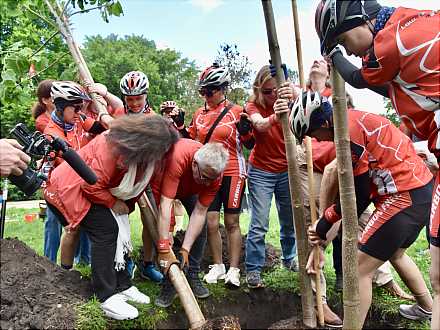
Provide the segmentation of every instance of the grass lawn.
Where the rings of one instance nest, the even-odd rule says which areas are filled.
[[[153,304],[147,305],[135,305],[139,310],[139,316],[136,320],[124,321],[108,321],[103,315],[96,300],[92,299],[77,309],[78,315],[76,327],[80,329],[131,328],[152,328],[159,320],[167,318],[168,313],[181,307],[177,298],[172,308],[168,309],[156,308]],[[16,237],[34,249],[38,254],[43,255],[44,222],[38,219],[31,223],[24,222],[24,215],[28,213],[37,213],[38,209],[25,209],[9,208],[7,212],[7,220],[5,230],[5,237]],[[267,286],[276,289],[288,290],[299,293],[299,286],[296,272],[292,273],[281,268],[277,268],[263,275]],[[426,250],[428,246],[424,230],[422,231],[417,241],[406,251],[418,265],[430,290],[429,277],[430,257]],[[390,296],[380,288],[374,290],[373,303],[383,314],[395,315],[400,303],[408,303]],[[332,251],[330,246],[326,252],[326,265],[324,269],[327,280],[327,293],[330,304],[340,300],[339,295],[333,289],[335,278],[334,271],[332,267]],[[270,225],[266,241],[280,249],[279,236],[279,227],[275,208],[273,206],[270,215]],[[139,212],[135,211],[130,217],[131,221],[132,235],[135,251],[141,246],[141,237],[142,227]],[[140,290],[148,294],[153,301],[159,292],[159,286],[147,281],[143,281],[136,277],[134,282]],[[429,322],[413,322],[402,320],[401,327],[415,329],[429,329]],[[221,298],[227,295],[227,291],[221,283],[209,287],[214,296]],[[249,213],[242,213],[240,220],[241,230],[243,234],[247,233],[249,221]],[[77,269],[86,277],[90,277],[90,267]],[[397,274],[393,270],[395,278],[403,288],[406,288]],[[242,289],[247,289],[243,282]],[[185,217],[185,224],[189,219]]]

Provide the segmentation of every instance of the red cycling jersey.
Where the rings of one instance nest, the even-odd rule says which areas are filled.
[[[407,127],[420,139],[429,141],[430,150],[440,152],[440,138],[438,134],[440,127],[440,35],[439,29],[440,23],[440,11],[420,10],[398,7],[391,16],[383,29],[378,32],[374,39],[374,50],[363,59],[363,66],[361,72],[365,80],[372,85],[381,85],[389,83],[389,94],[394,107]]]
[[[246,172],[245,159],[242,152],[241,138],[236,126],[236,122],[240,120],[240,115],[243,111],[242,107],[234,104],[220,121],[215,128],[210,138],[209,142],[218,142],[223,144],[228,151],[229,155],[229,160],[224,172],[224,176],[237,176],[244,177]],[[204,106],[197,110],[194,115],[191,123],[188,128],[188,132],[191,138],[202,143],[206,143],[205,139],[213,124],[225,108],[227,102],[221,102],[218,106],[213,109],[206,110]]]
[[[165,157],[161,167],[156,169],[152,176],[151,187],[156,198],[161,195],[171,199],[184,199],[194,195],[198,195],[198,199],[201,204],[207,207],[212,203],[216,194],[220,187],[222,176],[207,186],[202,184],[198,184],[194,179],[192,168],[192,164],[194,155],[203,145],[199,142],[189,139],[181,138],[171,149]]]
[[[411,140],[405,135],[386,118],[372,113],[356,110],[352,110],[348,112],[349,133],[351,142],[351,149],[353,165],[353,174],[357,176],[369,171],[372,181],[375,185],[375,189],[372,190],[372,197],[407,191],[426,185],[432,179],[432,175],[421,158],[417,155]]]

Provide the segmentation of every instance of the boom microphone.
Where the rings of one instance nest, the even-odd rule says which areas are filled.
[[[62,157],[75,171],[80,177],[84,179],[87,183],[92,185],[96,183],[98,179],[97,175],[95,173],[83,160],[73,149],[69,148],[68,150],[62,153]]]

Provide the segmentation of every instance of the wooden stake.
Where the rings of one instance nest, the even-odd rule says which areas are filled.
[[[358,223],[351,154],[350,145],[350,139],[348,131],[348,120],[346,104],[345,82],[335,68],[332,66],[331,77],[332,75],[333,92],[332,99],[334,108],[333,115],[336,151],[336,155],[338,168],[339,192],[342,212],[343,239],[342,261],[343,259],[343,294],[344,314],[343,329],[361,329],[360,317],[359,319],[360,309],[359,282],[358,277]]]
[[[194,295],[183,273],[177,265],[171,265],[168,275],[178,295],[189,321],[191,329],[196,329],[201,327],[206,321]],[[141,214],[147,225],[149,231],[152,238],[156,242],[159,236],[157,228],[158,215],[155,206],[154,202],[150,200],[145,192],[138,202]]]
[[[306,266],[308,254],[308,244],[304,219],[303,200],[301,189],[301,185],[296,155],[296,146],[295,139],[289,128],[287,114],[281,114],[280,119],[282,126],[288,164],[288,171],[290,191],[294,216],[294,225],[295,229],[297,246],[299,267],[299,276],[303,317],[303,322],[306,327],[316,327],[316,319],[314,315],[313,304],[313,295],[310,280],[306,272]],[[281,66],[282,62],[281,60],[274,19],[272,4],[270,0],[262,0],[262,4],[265,18],[269,48],[272,62],[277,71],[276,78],[278,87],[284,82],[284,75]]]
[[[307,160],[308,185],[309,193],[309,200],[311,216],[311,223],[314,224],[317,220],[316,195],[314,189],[313,163],[311,138],[306,136],[305,141]],[[302,46],[299,26],[299,22],[297,4],[296,0],[292,0],[292,9],[294,25],[295,36],[297,55],[298,67],[301,89],[306,90],[305,78],[302,54]],[[319,259],[320,251],[318,245],[313,248],[316,277],[315,281],[316,291],[316,304],[318,312],[318,320],[320,326],[324,326],[324,317],[322,300],[321,277],[321,271],[319,267]]]

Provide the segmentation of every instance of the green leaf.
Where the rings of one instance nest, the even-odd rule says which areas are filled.
[[[10,81],[16,81],[16,75],[14,71],[10,69],[7,69],[1,73],[2,80],[5,81],[9,80]]]

